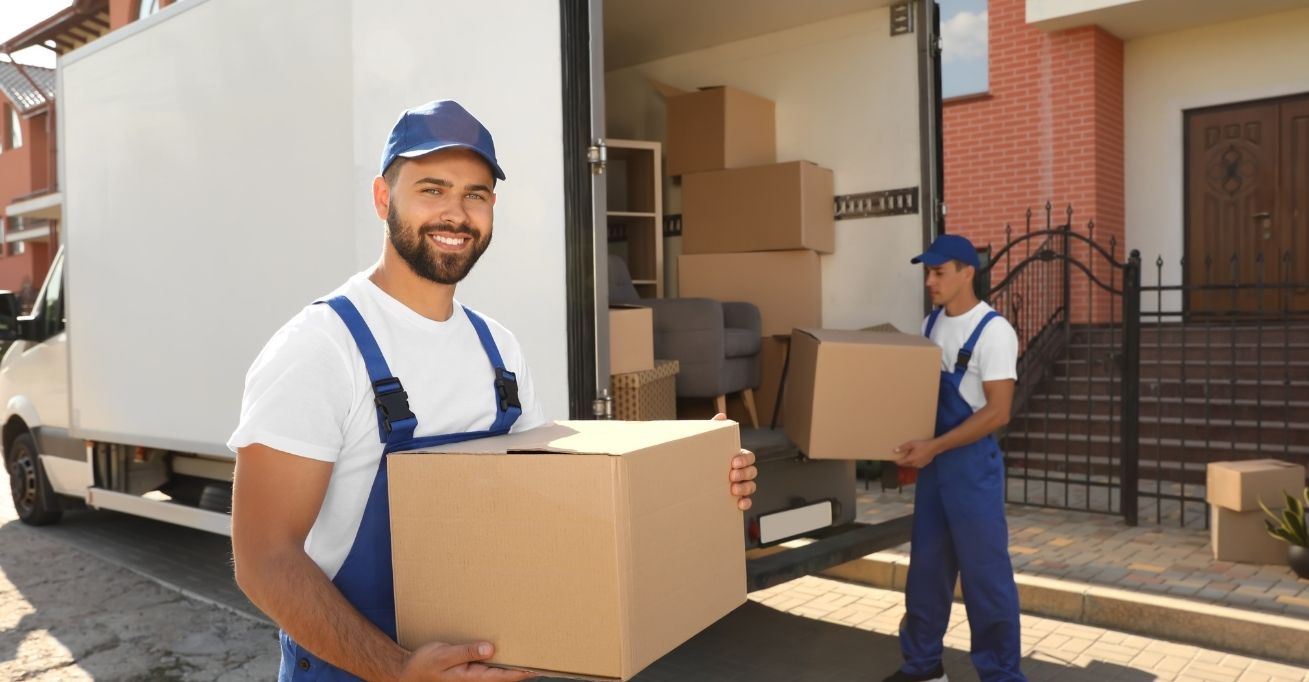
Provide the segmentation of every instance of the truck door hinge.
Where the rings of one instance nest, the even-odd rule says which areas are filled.
[[[590,166],[592,173],[596,175],[603,175],[606,169],[607,163],[607,147],[603,139],[598,139],[596,143],[588,147],[587,152],[587,161]]]

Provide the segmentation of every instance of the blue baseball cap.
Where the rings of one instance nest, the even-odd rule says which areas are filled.
[[[933,267],[942,265],[952,260],[958,261],[976,268],[980,268],[980,260],[973,244],[967,238],[953,234],[945,234],[938,237],[931,245],[927,251],[911,259],[911,263],[916,264],[922,263]]]
[[[438,100],[414,107],[402,112],[391,132],[382,156],[379,174],[384,174],[396,157],[413,158],[444,149],[463,148],[476,152],[488,163],[495,177],[501,180],[507,179],[496,159],[494,143],[490,132],[460,104],[452,100]]]

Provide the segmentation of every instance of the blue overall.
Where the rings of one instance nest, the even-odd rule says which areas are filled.
[[[368,497],[361,522],[347,556],[332,582],[356,609],[392,639],[397,638],[395,618],[386,457],[389,453],[435,446],[507,433],[521,414],[515,374],[507,371],[486,322],[471,310],[464,309],[477,334],[494,371],[494,383],[487,395],[487,407],[495,410],[496,418],[487,431],[440,435],[416,438],[417,418],[409,409],[407,395],[398,379],[392,375],[377,343],[366,323],[353,304],[344,295],[325,301],[343,320],[361,353],[374,390],[380,439],[385,445]],[[360,678],[324,662],[282,632],[279,681],[354,681]]]
[[[941,453],[919,472],[916,488],[910,563],[906,587],[906,616],[900,635],[904,672],[915,675],[929,675],[942,660],[944,635],[948,625],[956,580],[961,575],[963,596],[972,635],[971,657],[981,681],[1026,680],[1019,668],[1021,653],[1018,599],[1008,548],[1007,524],[1005,519],[1004,462],[997,443],[989,436],[974,443]],[[974,412],[958,391],[972,353],[985,326],[998,314],[992,310],[981,320],[961,348],[953,371],[941,371],[935,432],[938,437],[964,423]],[[936,309],[927,320],[925,335],[929,336],[942,310]]]

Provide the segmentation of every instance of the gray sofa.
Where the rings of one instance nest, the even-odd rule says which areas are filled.
[[[656,358],[677,360],[681,366],[675,383],[678,398],[714,398],[720,411],[725,411],[726,395],[740,392],[753,423],[758,425],[752,396],[760,381],[761,320],[755,304],[740,302],[722,302],[708,298],[641,299],[634,285],[625,262],[619,257],[610,255],[608,263],[609,279],[609,298],[612,303],[644,305],[653,309],[654,351]]]

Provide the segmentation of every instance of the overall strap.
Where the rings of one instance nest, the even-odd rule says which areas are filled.
[[[924,335],[930,339],[931,333],[943,309],[944,308],[936,308],[929,314],[924,332]]]
[[[412,439],[417,425],[417,419],[410,409],[407,395],[399,379],[393,376],[373,335],[363,318],[351,301],[343,295],[316,303],[325,303],[335,311],[345,324],[356,344],[364,361],[368,375],[374,391],[378,421],[379,437],[382,442],[402,442]]]
[[[518,383],[515,374],[506,370],[497,346],[486,322],[471,309],[463,307],[477,334],[484,350],[493,368],[495,376],[493,389],[496,401],[496,418],[490,430],[492,432],[507,433],[522,413],[522,407],[518,393]]]
[[[993,310],[986,314],[973,330],[971,334],[959,351],[955,368],[955,374],[961,376],[965,373],[974,350],[983,330],[991,320],[1000,316],[997,312]]]

